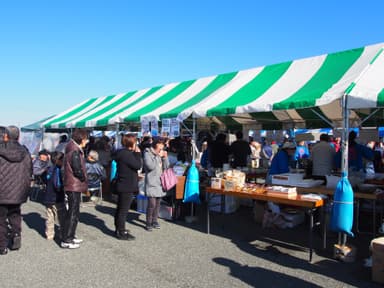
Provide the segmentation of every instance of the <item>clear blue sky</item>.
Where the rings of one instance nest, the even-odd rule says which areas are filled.
[[[383,22],[384,0],[323,0],[319,1],[253,0],[124,0],[33,0],[2,0],[0,4],[0,125],[26,125],[63,111],[88,98],[103,96],[234,71],[337,51],[355,48],[384,41]]]

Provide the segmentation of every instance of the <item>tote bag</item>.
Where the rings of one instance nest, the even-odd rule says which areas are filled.
[[[169,168],[164,170],[160,177],[162,187],[164,191],[168,191],[174,187],[177,183],[177,177],[174,172],[172,168]]]

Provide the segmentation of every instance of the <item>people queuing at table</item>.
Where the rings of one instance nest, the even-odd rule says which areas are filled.
[[[47,222],[46,235],[47,239],[60,238],[62,248],[79,248],[82,241],[76,234],[82,195],[90,186],[93,178],[87,179],[87,175],[91,174],[90,167],[99,167],[102,172],[97,181],[108,181],[105,172],[110,170],[112,158],[117,164],[117,203],[115,213],[115,237],[121,240],[134,240],[135,236],[126,228],[126,220],[134,195],[138,193],[139,172],[145,173],[144,192],[148,199],[145,228],[148,232],[161,227],[158,220],[161,198],[165,195],[160,182],[160,174],[167,168],[181,162],[189,162],[197,157],[197,163],[201,163],[201,169],[208,169],[208,176],[215,176],[216,170],[229,169],[268,169],[269,175],[286,173],[297,167],[292,162],[297,163],[302,159],[306,159],[312,163],[310,174],[312,178],[326,180],[326,176],[330,174],[340,167],[341,156],[340,141],[325,134],[320,135],[320,141],[314,144],[303,141],[297,142],[284,138],[281,144],[273,140],[263,139],[259,142],[252,138],[245,140],[242,131],[236,132],[236,139],[230,145],[227,133],[217,133],[216,137],[203,139],[199,153],[195,153],[196,149],[189,136],[167,139],[146,135],[140,141],[135,134],[130,133],[121,135],[121,148],[112,147],[111,140],[107,135],[97,139],[89,137],[87,130],[75,128],[70,139],[62,137],[59,149],[52,153],[44,149],[40,151],[38,157],[33,163],[33,175],[41,177],[41,184],[49,186],[50,192],[57,195],[45,201],[47,209]],[[349,142],[348,167],[356,171],[364,171],[372,166],[376,172],[382,172],[383,162],[383,143],[370,141],[363,145],[357,142],[357,133],[353,131],[349,134]],[[4,234],[8,224],[13,225],[11,247],[21,248],[19,223],[13,223],[7,216],[0,219],[0,254],[5,254],[9,251]],[[1,169],[10,163],[6,152],[12,153],[13,149],[25,149],[25,147],[12,148],[2,144],[0,156]],[[8,209],[8,204],[3,187],[0,187],[0,209]],[[60,235],[56,236],[52,225],[58,213],[60,207]],[[2,135],[11,135],[12,140],[15,133],[12,127],[3,129]],[[16,203],[19,207],[25,201],[24,197]],[[62,205],[64,194],[66,205]],[[88,138],[92,138],[92,143],[88,143]],[[64,149],[65,155],[58,151]],[[29,181],[31,175],[25,175]],[[105,191],[108,196],[108,186]]]

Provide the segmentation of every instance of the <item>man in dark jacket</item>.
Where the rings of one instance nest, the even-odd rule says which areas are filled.
[[[230,147],[231,148],[231,152],[233,155],[233,160],[232,167],[234,168],[241,167],[245,167],[247,166],[248,158],[251,154],[251,149],[249,144],[247,141],[243,140],[243,134],[241,131],[237,131],[239,132],[236,132],[236,141],[233,142]]]
[[[28,194],[32,172],[32,163],[30,155],[26,148],[18,142],[19,136],[19,129],[15,126],[10,126],[6,128],[0,128],[0,256],[8,253],[8,223],[11,227],[11,250],[18,250],[21,246],[21,204],[27,201]]]
[[[64,166],[64,190],[68,200],[68,209],[64,225],[63,236],[61,247],[70,249],[79,248],[82,240],[75,237],[75,234],[79,218],[81,195],[86,192],[88,188],[87,178],[84,153],[83,149],[86,145],[88,136],[87,131],[83,129],[75,129],[72,135],[72,138],[66,146],[63,168]]]

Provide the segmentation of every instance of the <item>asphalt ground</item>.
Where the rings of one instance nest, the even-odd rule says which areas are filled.
[[[312,263],[308,263],[307,228],[306,224],[290,229],[283,230],[273,229],[263,229],[253,221],[252,208],[242,207],[237,213],[224,215],[217,213],[211,213],[211,234],[206,234],[206,217],[204,205],[194,208],[198,219],[192,223],[187,223],[183,220],[173,221],[160,220],[161,229],[149,232],[144,229],[146,215],[130,210],[127,226],[136,237],[136,241],[122,241],[114,238],[113,214],[116,206],[112,203],[104,202],[102,206],[81,208],[80,222],[77,231],[78,237],[85,240],[79,249],[70,250],[60,248],[58,241],[46,240],[44,236],[45,207],[35,202],[27,202],[22,209],[23,219],[22,248],[0,257],[0,287],[53,287],[57,288],[88,287],[383,287],[370,281],[370,269],[363,267],[363,259],[369,255],[368,245],[370,238],[362,235],[349,241],[358,247],[358,254],[355,263],[343,263],[332,258],[332,246],[337,239],[332,234],[328,239],[328,246],[327,250],[317,249]],[[315,247],[321,247],[321,239],[315,233]]]

